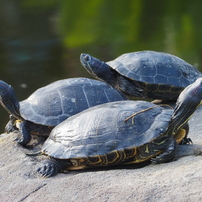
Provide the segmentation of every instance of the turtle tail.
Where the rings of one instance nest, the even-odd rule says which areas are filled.
[[[26,153],[27,156],[38,156],[43,155],[43,152],[41,151],[37,151],[39,152],[31,153]]]

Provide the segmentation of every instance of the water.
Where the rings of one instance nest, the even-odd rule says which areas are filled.
[[[166,1],[128,0],[126,4],[123,0],[114,1],[100,0],[95,1],[91,0],[85,1],[81,0],[67,1],[45,0],[41,1],[35,0],[22,0],[18,1],[12,0],[0,0],[0,25],[1,29],[0,34],[0,78],[13,86],[20,101],[26,99],[30,94],[38,88],[59,79],[77,77],[91,77],[80,64],[79,57],[82,52],[90,54],[105,61],[111,60],[123,53],[142,50],[151,50],[162,51],[177,55],[202,70],[202,41],[201,12],[202,6],[201,1],[176,1],[172,0]],[[8,114],[1,106],[0,111],[0,131],[3,132],[4,127],[8,120]]]

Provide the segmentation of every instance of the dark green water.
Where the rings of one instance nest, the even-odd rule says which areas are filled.
[[[144,50],[153,50],[167,52],[178,56],[202,70],[202,28],[201,24],[202,14],[202,6],[201,1],[197,0],[192,1],[184,0],[180,0],[176,1],[172,0],[167,1],[157,0],[152,1],[148,0],[87,0],[89,1],[79,0],[70,1],[46,0],[41,1],[37,0],[0,0],[0,78],[13,86],[19,99],[22,100],[26,98],[36,89],[49,83],[59,79],[75,77],[91,77],[80,64],[79,57],[81,52],[88,53],[105,61],[113,59],[123,53]],[[9,117],[1,106],[0,111],[0,133],[3,131]]]

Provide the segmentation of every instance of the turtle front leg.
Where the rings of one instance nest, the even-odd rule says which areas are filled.
[[[42,177],[46,178],[56,175],[59,171],[64,170],[69,163],[65,161],[58,159],[57,159],[52,158],[48,159],[42,162],[37,169],[37,172],[41,174]]]
[[[16,142],[24,146],[28,144],[30,142],[31,138],[31,136],[30,125],[28,121],[23,121],[19,124],[18,128],[19,126],[19,130],[21,137],[19,140],[18,138],[14,141],[18,141]]]
[[[5,133],[9,133],[14,131],[17,130],[18,130],[16,126],[15,125],[16,120],[17,120],[14,116],[10,115],[9,118],[9,122],[6,124],[5,129]]]
[[[164,153],[162,153],[154,158],[151,158],[152,163],[156,163],[155,164],[168,162],[174,159],[175,155],[176,155],[177,147],[177,143],[174,138],[169,138],[170,141],[169,141],[167,146],[165,150],[165,147],[163,152]],[[161,150],[161,148],[157,148],[160,150]]]

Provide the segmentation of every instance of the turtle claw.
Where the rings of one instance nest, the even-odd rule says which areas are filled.
[[[28,139],[21,138],[20,140],[18,137],[13,140],[13,141],[18,143],[19,144],[23,146],[25,146],[31,141]]]
[[[10,133],[15,131],[18,130],[18,129],[15,124],[16,120],[16,118],[14,118],[11,114],[9,117],[9,121],[6,125],[4,131],[6,133]]]
[[[57,163],[52,161],[51,159],[50,161],[46,161],[37,168],[37,172],[40,173],[43,178],[47,178],[53,176],[57,174],[60,168],[59,167]]]
[[[164,162],[164,160],[159,156],[158,156],[154,158],[151,158],[151,162],[154,164],[159,164]]]
[[[154,164],[159,164],[160,163],[158,159],[159,158],[151,158],[151,162]]]
[[[158,164],[166,162],[165,158],[164,160],[164,155],[169,153],[166,153],[168,152],[164,153],[163,152],[163,156],[162,154],[155,157],[151,158],[151,162],[154,164]]]
[[[17,137],[13,139],[13,142],[16,142],[20,144],[21,140]]]
[[[12,125],[9,123],[8,123],[5,128],[4,132],[6,133],[10,133],[15,131],[18,129]]]
[[[191,139],[192,138],[185,138],[181,141],[180,145],[184,145],[189,144],[189,145],[194,143],[193,142]]]

